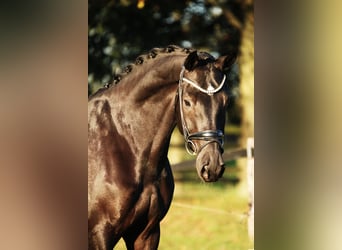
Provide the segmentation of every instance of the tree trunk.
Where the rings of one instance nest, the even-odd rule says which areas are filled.
[[[241,38],[239,63],[240,81],[240,93],[239,104],[241,108],[241,135],[239,143],[241,147],[247,147],[247,139],[254,136],[254,23],[253,0],[243,0],[244,18],[244,23],[242,27]],[[248,226],[248,232],[252,241],[254,238],[254,182],[252,178],[254,179],[254,175],[247,171],[247,165],[253,168],[254,173],[254,159],[249,157],[249,160],[243,159],[238,160],[238,165],[240,169],[240,183],[239,185],[241,194],[248,197],[250,202],[250,206],[248,222],[245,226]]]
[[[254,15],[251,0],[244,1],[245,15],[245,20],[242,32],[242,37],[241,41],[239,62],[240,70],[240,97],[239,104],[240,104],[242,113],[241,118],[241,130],[240,145],[244,147],[246,146],[247,138],[250,137],[254,137]]]

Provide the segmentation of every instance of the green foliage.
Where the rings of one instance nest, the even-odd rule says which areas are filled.
[[[174,44],[186,47],[202,48],[207,50],[217,56],[224,53],[238,49],[240,42],[240,31],[229,23],[225,15],[228,9],[236,14],[237,17],[241,16],[241,8],[233,1],[161,1],[151,0],[145,1],[145,6],[139,10],[136,1],[129,1],[90,1],[88,10],[89,26],[88,32],[89,76],[89,82],[92,87],[94,82],[108,82],[115,73],[123,66],[134,60],[138,55],[155,47],[164,47],[170,44]]]

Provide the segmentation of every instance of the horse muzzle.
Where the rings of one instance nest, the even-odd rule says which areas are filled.
[[[222,156],[222,152],[220,148],[217,144],[218,143],[210,143],[212,144],[208,145],[200,151],[197,157],[196,162],[196,166],[197,172],[199,176],[203,181],[208,182],[214,182],[221,178],[223,174],[225,169],[224,165],[224,161]]]

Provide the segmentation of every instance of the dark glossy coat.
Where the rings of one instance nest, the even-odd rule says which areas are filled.
[[[125,240],[127,249],[157,249],[160,235],[160,222],[167,212],[173,196],[174,184],[172,173],[167,156],[171,133],[179,121],[179,110],[177,90],[181,66],[185,66],[187,76],[205,87],[208,81],[216,85],[222,78],[222,68],[231,66],[235,57],[222,57],[216,60],[207,53],[200,53],[174,46],[170,46],[164,49],[155,49],[146,55],[138,57],[134,65],[130,65],[125,69],[125,73],[116,77],[117,84],[113,84],[102,89],[89,98],[88,109],[88,242],[88,249],[112,249],[121,237]],[[197,91],[192,86],[184,86],[184,115],[190,130],[198,131],[215,128],[224,129],[225,113],[225,106],[227,99],[226,88],[218,93],[211,97]],[[213,143],[205,147],[197,156],[196,168],[200,177],[205,181],[215,181],[223,174],[223,161],[219,147]],[[204,142],[196,141],[199,145]]]

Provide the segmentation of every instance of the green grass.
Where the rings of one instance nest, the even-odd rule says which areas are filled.
[[[193,177],[191,180],[176,182],[174,198],[168,213],[161,223],[161,237],[159,249],[164,250],[210,250],[244,250],[253,249],[253,242],[250,241],[247,234],[247,224],[248,198],[247,193],[244,188],[239,185],[233,185],[225,179],[216,183],[206,184],[200,181],[195,172],[186,174]],[[115,249],[126,249],[122,240]],[[175,177],[180,174],[175,172]]]

